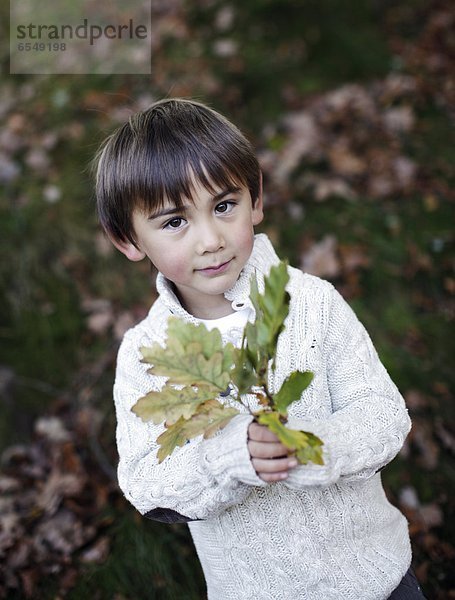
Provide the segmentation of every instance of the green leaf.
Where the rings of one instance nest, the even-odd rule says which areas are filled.
[[[180,417],[188,419],[196,412],[199,405],[207,400],[212,399],[218,394],[214,389],[202,387],[200,390],[190,386],[187,386],[182,389],[177,389],[167,384],[159,392],[154,391],[139,399],[131,410],[144,421],[151,421],[156,424],[166,421],[166,425],[174,424]]]
[[[174,448],[184,446],[189,439],[185,429],[187,422],[182,416],[177,422],[167,429],[157,438],[157,442],[160,446],[157,453],[158,462],[160,463],[176,449]]]
[[[272,432],[276,434],[280,441],[290,450],[294,451],[306,444],[306,436],[303,432],[292,430],[287,428],[282,421],[279,413],[275,411],[265,411],[260,413],[257,417],[258,422],[263,425],[266,425]]]
[[[282,444],[295,453],[296,457],[301,464],[306,464],[310,461],[320,465],[324,464],[322,456],[322,447],[323,443],[318,437],[311,433],[302,431],[292,430],[286,427],[282,421],[279,413],[274,411],[267,412],[263,411],[257,415],[257,420],[260,424],[265,425],[278,437]]]
[[[157,442],[160,446],[157,456],[160,463],[173,452],[176,447],[184,445],[189,440],[202,435],[206,438],[213,436],[216,432],[223,428],[238,412],[235,408],[229,407],[225,407],[216,400],[209,400],[203,404],[199,405],[197,412],[189,419],[180,418],[177,422],[170,426],[157,438]]]
[[[308,439],[307,438],[308,445],[301,448],[296,451],[296,456],[298,460],[301,464],[307,464],[308,462],[312,462],[319,465],[324,465],[322,454],[322,447],[323,443],[320,438],[309,432],[304,432]]]
[[[255,309],[256,313],[256,318],[261,311],[262,311],[260,303],[260,295],[257,280],[255,275],[252,275],[250,282],[250,298]]]
[[[234,348],[231,343],[223,347],[220,333],[216,328],[209,332],[204,324],[196,325],[171,316],[168,321],[167,342],[165,349],[157,343],[153,344],[150,348],[142,347],[143,362],[151,364],[149,372],[155,375],[168,377],[168,383],[185,385],[210,386],[216,388],[220,393],[226,389],[230,380],[230,371],[233,367],[234,357]]]
[[[257,329],[253,323],[247,323],[244,332],[246,343],[244,356],[254,371],[258,372],[261,361],[261,351],[260,347],[258,343],[257,334]]]
[[[295,371],[284,381],[280,389],[273,397],[274,405],[278,412],[284,415],[287,413],[287,409],[292,402],[299,400],[302,393],[310,384],[313,378],[313,372],[303,372]]]
[[[223,406],[220,402],[214,400],[210,400],[202,404],[197,414],[192,417],[191,421],[194,421],[195,426],[199,425],[203,426],[204,431],[203,434],[205,439],[212,437],[221,429],[225,427],[233,417],[240,413],[236,408]]]
[[[248,358],[246,349],[244,348],[237,351],[234,369],[231,371],[232,382],[236,387],[240,395],[245,394],[250,392],[252,386],[257,385],[257,378],[252,363]]]
[[[264,278],[264,295],[259,293],[256,277],[252,277],[250,298],[257,314],[254,325],[247,326],[245,331],[250,360],[255,366],[256,370],[270,360],[273,360],[272,368],[274,363],[278,338],[284,327],[284,322],[288,314],[290,297],[285,288],[289,279],[287,263],[282,262],[271,267],[269,275]]]

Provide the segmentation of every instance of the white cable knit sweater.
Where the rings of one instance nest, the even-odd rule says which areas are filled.
[[[269,384],[275,390],[292,370],[311,370],[316,374],[312,383],[290,410],[290,427],[312,431],[323,439],[325,465],[297,466],[285,482],[266,484],[254,472],[247,449],[247,427],[253,418],[246,412],[237,416],[212,439],[194,439],[158,465],[156,439],[164,427],[144,423],[129,410],[137,399],[152,389],[159,390],[165,379],[147,375],[147,365],[141,363],[139,348],[155,341],[165,343],[167,319],[171,313],[195,321],[180,304],[168,282],[159,274],[157,281],[159,297],[144,320],[126,333],[119,352],[114,393],[118,424],[119,484],[128,500],[143,514],[156,508],[169,508],[194,520],[189,525],[206,578],[209,600],[385,600],[399,583],[411,563],[411,553],[406,519],[386,498],[378,471],[396,456],[411,426],[403,399],[383,367],[365,329],[331,284],[290,267],[290,313],[279,341],[276,370]],[[266,235],[257,235],[252,255],[233,288],[225,294],[236,311],[249,305],[250,276],[255,272],[261,290],[262,278],[278,259]],[[241,332],[233,330],[230,341],[240,344]],[[256,409],[255,399],[248,397],[250,407]]]

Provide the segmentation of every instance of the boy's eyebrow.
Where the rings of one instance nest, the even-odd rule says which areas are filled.
[[[184,207],[180,209],[176,208],[178,207],[172,207],[174,208],[165,209],[149,216],[148,219],[150,220],[169,215],[175,214],[183,211]]]
[[[179,213],[184,212],[187,208],[184,206],[180,208],[175,207],[171,207],[160,211],[149,216],[148,219],[150,220]],[[241,191],[241,187],[230,187],[225,190],[213,196],[212,201],[213,202],[219,201],[227,195],[233,193],[237,193]]]
[[[241,187],[230,187],[225,190],[219,193],[213,197],[213,201],[218,201],[220,200],[227,195],[233,193],[237,193],[241,191]]]

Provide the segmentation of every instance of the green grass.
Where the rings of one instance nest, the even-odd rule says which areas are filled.
[[[110,532],[111,548],[107,561],[102,565],[87,569],[74,588],[67,596],[69,600],[84,600],[88,598],[95,600],[111,600],[119,593],[121,598],[135,600],[158,600],[162,599],[177,600],[184,598],[190,600],[201,600],[206,592],[200,566],[196,559],[191,539],[187,528],[182,525],[169,526],[141,519],[130,509],[125,513],[115,516],[116,522]]]

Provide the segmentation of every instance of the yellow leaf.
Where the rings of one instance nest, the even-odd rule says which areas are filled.
[[[173,424],[181,417],[188,419],[195,413],[199,405],[209,399],[216,397],[217,393],[217,389],[207,388],[203,387],[199,389],[189,386],[179,390],[167,384],[160,392],[154,391],[139,399],[131,410],[144,421],[151,421],[156,424],[166,421],[167,424]]]
[[[216,400],[210,400],[198,406],[198,410],[191,418],[187,419],[180,417],[177,422],[169,426],[156,440],[160,445],[157,455],[160,463],[166,456],[170,455],[177,446],[182,446],[189,440],[202,435],[207,438],[212,436],[229,422],[238,412],[236,409],[224,406]]]
[[[141,348],[143,361],[152,365],[149,372],[155,375],[168,377],[168,383],[186,385],[209,385],[217,388],[220,393],[226,389],[230,381],[230,374],[234,361],[234,348],[230,343],[223,347],[221,336],[217,328],[209,332],[203,324],[195,325],[171,316],[168,322],[168,334],[167,343],[165,348],[156,343],[149,348],[145,347]]]
[[[267,426],[272,432],[276,434],[282,444],[295,453],[297,458],[301,464],[305,464],[310,461],[320,465],[324,464],[322,456],[322,447],[323,443],[318,437],[311,433],[302,431],[292,430],[286,427],[282,421],[279,413],[273,411],[267,412],[263,411],[256,416],[259,423]]]

